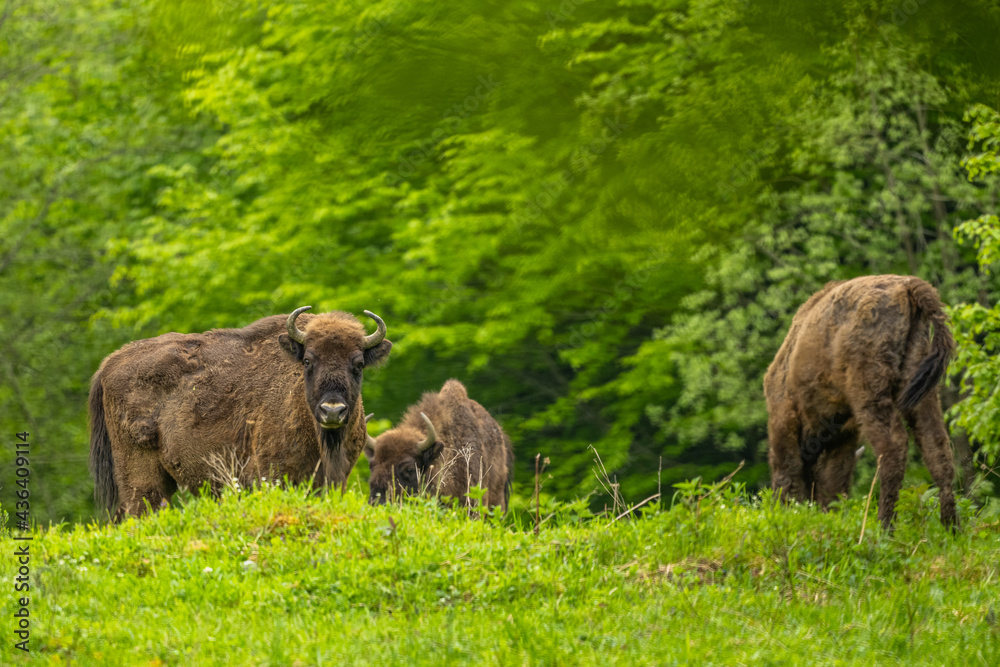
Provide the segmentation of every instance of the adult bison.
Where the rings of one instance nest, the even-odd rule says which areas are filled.
[[[114,519],[143,513],[146,501],[155,509],[181,485],[196,489],[206,481],[218,485],[221,472],[238,475],[243,483],[263,477],[299,482],[313,477],[315,486],[344,482],[367,440],[361,396],[363,370],[385,360],[391,349],[383,320],[365,310],[378,326],[370,336],[355,316],[342,312],[303,315],[309,305],[288,315],[276,315],[259,320],[244,328],[214,330],[201,334],[166,334],[128,344],[104,360],[92,381],[90,396],[91,447],[90,462],[98,505],[112,513],[121,502]]]
[[[506,512],[513,471],[513,451],[511,442],[500,426],[479,403],[469,398],[465,386],[452,378],[446,382],[439,393],[426,392],[418,403],[410,407],[399,425],[374,439],[369,437],[364,452],[371,466],[370,484],[370,503],[384,503],[391,496],[424,492],[437,496],[452,497],[467,502],[469,488],[477,485],[487,490],[482,502],[491,507],[499,505]]]
[[[917,277],[882,275],[829,283],[798,309],[787,336],[765,376],[764,387],[769,415],[769,459],[773,487],[786,498],[817,500],[824,507],[838,496],[848,494],[855,465],[855,447],[859,436],[870,444],[880,459],[881,492],[878,516],[885,528],[891,525],[905,469],[908,449],[907,424],[911,427],[940,494],[941,522],[947,526],[958,526],[952,485],[954,472],[949,438],[944,425],[937,387],[955,345],[935,288]]]

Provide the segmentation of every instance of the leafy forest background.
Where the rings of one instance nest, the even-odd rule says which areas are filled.
[[[1000,175],[1000,6],[989,0],[824,1],[656,0],[240,2],[236,0],[4,0],[0,2],[0,433],[1,505],[11,507],[14,432],[31,431],[33,514],[39,520],[80,520],[92,516],[85,393],[102,358],[133,338],[237,326],[309,303],[319,310],[374,311],[386,320],[394,347],[388,367],[366,374],[365,406],[386,421],[449,377],[459,377],[512,435],[519,459],[515,488],[527,489],[536,452],[551,459],[544,491],[566,499],[594,488],[592,444],[630,499],[694,476],[715,479],[746,461],[737,478],[754,486],[768,483],[762,378],[799,304],[828,280],[887,272],[919,275],[938,287],[951,312],[960,350],[944,393],[964,491],[993,494],[980,465],[995,465],[998,449],[997,280],[989,270],[1000,257],[997,186]],[[866,457],[858,483],[873,474]]]

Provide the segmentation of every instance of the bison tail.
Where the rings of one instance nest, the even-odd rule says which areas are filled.
[[[110,440],[106,423],[103,398],[104,392],[99,371],[92,382],[89,398],[90,426],[90,471],[95,481],[94,498],[98,507],[112,513],[119,500],[114,477],[114,464]]]
[[[928,323],[935,325],[930,354],[922,360],[898,400],[900,410],[911,411],[934,388],[943,376],[955,347],[955,343],[947,323],[947,318],[935,289],[921,280],[917,285],[910,288],[910,297],[915,311],[914,326],[926,327]]]

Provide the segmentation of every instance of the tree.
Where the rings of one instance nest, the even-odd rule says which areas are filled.
[[[766,414],[762,391],[763,374],[776,352],[798,307],[827,281],[880,273],[916,274],[938,286],[946,303],[972,299],[985,287],[967,253],[961,253],[950,236],[952,228],[962,220],[991,207],[992,191],[970,185],[962,174],[960,110],[968,101],[921,66],[926,52],[870,40],[861,21],[842,44],[828,52],[831,75],[817,82],[803,97],[805,104],[782,125],[753,167],[761,183],[757,214],[737,244],[706,249],[712,260],[705,289],[687,296],[682,311],[637,355],[635,375],[644,373],[645,360],[660,350],[671,358],[682,390],[675,403],[650,405],[649,414],[666,434],[678,438],[678,458],[691,461],[745,458],[752,463],[746,476],[761,483],[766,479]]]
[[[997,358],[1000,347],[1000,306],[993,296],[994,305],[989,307],[971,299],[951,309],[957,346],[957,356],[952,366],[965,396],[950,411],[951,422],[965,431],[979,446],[978,453],[982,464],[990,468],[996,466],[1000,457],[1000,399],[996,390],[1000,383],[1000,362]],[[997,215],[997,176],[1000,172],[1000,113],[984,105],[974,105],[966,116],[972,123],[968,148],[973,152],[964,161],[970,181],[982,183],[990,205],[985,213],[958,226],[955,231],[958,238],[976,247],[976,257],[984,285],[995,279],[994,270],[1000,258],[1000,220]]]
[[[94,312],[127,304],[132,295],[125,285],[109,290],[109,281],[118,264],[122,236],[146,215],[157,187],[146,171],[157,164],[183,158],[186,150],[202,140],[198,124],[174,114],[167,100],[171,85],[178,85],[180,76],[152,69],[143,46],[144,8],[97,0],[74,4],[72,9],[44,0],[5,3],[0,18],[0,308],[5,313],[0,325],[0,378],[0,429],[8,437],[23,430],[31,433],[31,516],[38,520],[90,517],[92,485],[86,474],[87,448],[86,398],[89,380],[103,356],[130,338],[130,331],[115,330],[106,322],[92,320]],[[12,478],[0,479],[0,500],[12,508]],[[12,470],[14,447],[0,447],[0,468]]]

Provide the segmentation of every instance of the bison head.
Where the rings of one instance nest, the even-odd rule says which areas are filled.
[[[386,327],[382,319],[369,311],[363,311],[378,324],[375,333],[367,335],[362,324],[353,316],[342,312],[325,313],[310,317],[301,330],[296,323],[301,313],[312,308],[307,306],[295,310],[287,319],[287,334],[279,335],[279,343],[285,352],[302,364],[307,404],[324,434],[341,434],[340,429],[350,422],[355,410],[359,409],[364,368],[381,363],[388,355],[393,343],[385,339]],[[333,438],[333,445],[340,441]]]
[[[370,492],[369,503],[374,504],[383,504],[391,497],[416,494],[430,482],[432,464],[440,454],[443,447],[430,420],[424,413],[420,413],[426,429],[426,433],[412,426],[405,424],[382,434],[378,439],[369,438],[364,453],[369,462],[371,473],[369,480]]]

